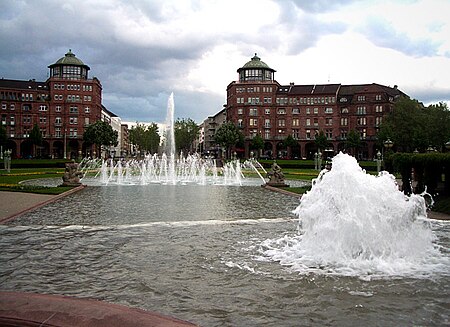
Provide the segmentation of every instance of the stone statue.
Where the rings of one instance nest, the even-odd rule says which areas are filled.
[[[284,175],[281,170],[281,167],[274,161],[272,165],[271,169],[272,170],[267,173],[267,178],[269,178],[269,180],[266,184],[266,185],[278,187],[286,187],[290,186],[285,183]]]
[[[64,174],[62,178],[63,182],[62,186],[77,186],[81,185],[80,178],[83,174],[78,169],[78,164],[73,161],[74,162],[66,163],[65,166],[65,170]]]

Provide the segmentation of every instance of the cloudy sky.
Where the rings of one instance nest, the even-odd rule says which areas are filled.
[[[401,1],[355,0],[191,0],[0,0],[0,77],[11,79],[32,79],[44,81],[48,78],[48,66],[63,56],[69,49],[91,68],[90,76],[99,78],[103,86],[103,102],[106,107],[121,117],[123,121],[164,122],[168,96],[174,91],[176,117],[193,119],[198,122],[219,111],[225,102],[227,85],[238,78],[236,70],[241,67],[256,53],[263,61],[276,70],[275,79],[282,84],[340,83],[344,84],[375,83],[398,87],[412,97],[427,104],[450,101],[450,0],[405,0]]]

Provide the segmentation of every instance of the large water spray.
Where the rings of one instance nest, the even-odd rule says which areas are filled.
[[[301,273],[319,273],[344,275],[373,276],[420,274],[428,274],[442,264],[441,255],[426,217],[426,208],[424,198],[419,195],[405,196],[398,188],[393,175],[383,171],[379,176],[368,175],[358,164],[355,158],[341,153],[332,159],[332,170],[323,171],[314,182],[312,189],[303,196],[300,205],[293,211],[299,218],[299,235],[266,241],[263,245],[265,255]]]

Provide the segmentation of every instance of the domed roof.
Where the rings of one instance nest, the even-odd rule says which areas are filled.
[[[238,69],[238,73],[240,70],[247,69],[267,69],[272,71],[276,71],[275,70],[269,67],[265,62],[261,61],[260,56],[259,58],[255,52],[254,58],[253,56],[250,61],[249,61],[242,67]]]
[[[70,48],[69,51],[65,54],[66,55],[55,62],[55,63],[49,66],[50,67],[57,65],[63,65],[80,66],[84,66],[89,67],[83,63],[83,61],[77,58],[76,57],[72,52]]]

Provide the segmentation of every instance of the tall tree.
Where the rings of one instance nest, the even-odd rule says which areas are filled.
[[[144,151],[152,153],[157,153],[160,141],[160,136],[158,132],[158,126],[155,122],[147,126],[143,124],[138,123],[130,129],[129,136],[130,142],[134,145],[138,147],[139,151]]]
[[[192,119],[188,118],[184,118],[182,119],[178,118],[174,124],[174,128],[176,151],[178,152],[182,151],[186,153],[193,150],[192,146],[194,142],[198,137],[199,132],[200,128]]]
[[[395,145],[399,149],[406,152],[413,152],[416,148],[421,149],[425,149],[429,144],[426,128],[426,117],[423,105],[416,100],[407,98],[400,98],[394,105],[392,112],[385,116],[379,130],[378,138],[382,143],[389,138]]]
[[[323,151],[328,147],[330,143],[325,134],[322,130],[317,134],[315,136],[315,144],[317,145],[318,149]]]
[[[226,122],[219,127],[214,136],[215,142],[221,146],[226,149],[226,158],[231,158],[231,148],[237,144],[243,137],[243,136],[239,129],[231,122]]]
[[[259,157],[260,152],[264,147],[264,141],[260,134],[258,134],[254,136],[251,142],[251,148],[255,150],[256,150],[256,157]]]
[[[83,135],[84,141],[90,144],[94,144],[98,146],[103,146],[107,147],[112,146],[117,146],[118,142],[118,132],[112,129],[112,127],[108,123],[99,120],[89,126],[85,131]]]
[[[361,137],[359,133],[358,132],[354,130],[350,130],[348,133],[347,138],[345,143],[346,147],[352,150],[354,156],[355,155],[356,156],[357,151],[361,146]]]
[[[42,143],[43,138],[39,127],[37,124],[34,124],[34,125],[31,131],[30,130],[29,138],[33,145],[33,156],[36,156],[36,146],[40,146]]]

